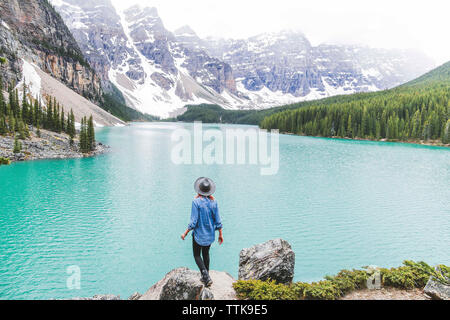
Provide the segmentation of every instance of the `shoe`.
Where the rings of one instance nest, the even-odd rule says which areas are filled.
[[[209,275],[208,271],[204,270],[202,272],[202,278],[201,280],[202,282],[206,287],[210,287],[213,283],[213,282]]]

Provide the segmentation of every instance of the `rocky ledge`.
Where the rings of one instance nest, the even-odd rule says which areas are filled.
[[[430,278],[425,288],[424,289],[424,293],[436,300],[450,300],[450,285],[447,284],[450,283],[450,279],[446,278],[444,274],[441,269],[437,266],[436,270],[438,274],[446,280],[446,284],[443,283],[433,277]]]
[[[231,275],[225,272],[211,271],[210,275],[214,283],[210,288],[206,288],[200,281],[200,272],[191,270],[187,268],[178,268],[171,271],[161,280],[155,284],[144,294],[134,293],[128,300],[236,300],[237,298],[233,285],[236,281]],[[281,239],[276,239],[241,251],[239,259],[239,280],[271,280],[288,285],[292,282],[294,275],[295,255],[289,243]],[[359,300],[384,300],[407,299],[415,300],[422,299],[440,299],[445,300],[450,299],[450,286],[439,283],[435,278],[431,278],[424,290],[401,290],[393,288],[383,288],[379,290],[371,290],[367,289],[353,292],[347,295],[342,299]],[[74,300],[120,300],[120,296],[110,295],[98,295],[91,298],[77,298]]]
[[[235,300],[236,298],[233,286],[235,280],[232,276],[225,272],[211,271],[210,275],[213,281],[213,285],[209,288],[205,288],[200,280],[201,276],[200,272],[191,270],[187,268],[178,268],[168,273],[164,278],[154,285],[143,295],[138,300]]]
[[[279,283],[287,284],[292,283],[294,276],[295,258],[295,254],[290,245],[287,241],[281,239],[278,239],[259,244],[247,249],[243,249],[240,254],[239,265],[239,280],[249,280],[253,279],[265,281],[270,279],[275,280]]]
[[[155,284],[144,294],[134,293],[128,300],[236,300],[237,298],[233,285],[236,281],[228,272],[210,271],[210,275],[213,281],[212,287],[207,288],[202,284],[200,272],[191,270],[187,268],[183,267],[172,270],[161,280]],[[260,280],[273,279],[285,283],[291,283],[294,275],[295,255],[288,242],[281,239],[275,239],[248,249],[243,249],[240,254],[239,280],[255,279]],[[117,300],[121,297],[113,295],[98,295],[91,298],[76,298],[76,300]]]
[[[40,138],[35,131],[30,129],[30,138],[25,140],[19,140],[22,146],[20,153],[13,153],[14,147],[14,137],[10,136],[0,136],[0,157],[7,158],[12,162],[45,159],[55,159],[82,158],[88,156],[93,156],[105,153],[109,150],[109,147],[101,143],[97,143],[96,148],[93,152],[86,154],[81,153],[78,147],[78,140],[74,140],[73,146],[70,143],[70,139],[68,135],[63,133],[57,133],[40,129]]]

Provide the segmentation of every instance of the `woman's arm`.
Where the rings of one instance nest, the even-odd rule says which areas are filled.
[[[213,208],[214,221],[215,225],[215,230],[221,230],[223,227],[221,219],[219,212],[219,208],[218,207],[217,202],[216,202],[214,207]]]
[[[223,234],[223,226],[222,224],[218,206],[216,201],[216,204],[213,211],[214,215],[215,227],[219,232],[219,236],[218,240],[220,245],[222,245],[224,241]]]
[[[222,245],[224,241],[222,229],[219,229],[219,236],[218,241],[220,245]]]
[[[191,219],[187,230],[181,236],[182,240],[185,240],[186,237],[189,233],[192,230],[196,227],[198,220],[199,212],[197,206],[193,200],[191,212]]]
[[[186,240],[185,239],[191,230],[187,229],[184,234],[181,235],[182,240]]]

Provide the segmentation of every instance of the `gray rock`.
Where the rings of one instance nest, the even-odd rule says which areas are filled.
[[[135,292],[135,293],[131,295],[128,299],[129,300],[139,300],[142,296],[143,295],[138,292]]]
[[[438,300],[450,300],[450,286],[442,283],[438,281],[433,277],[430,277],[429,281],[424,289],[424,293],[431,297],[432,298]],[[437,272],[439,272],[442,274],[441,270],[438,268],[436,268]]]
[[[203,300],[205,301],[210,300],[214,300],[214,295],[211,291],[211,290],[207,288],[203,288],[203,289],[200,295],[200,299],[198,300]]]
[[[95,295],[93,298],[93,300],[121,300],[120,297],[120,296],[113,295],[109,294],[110,295]]]
[[[287,284],[292,282],[294,275],[295,259],[295,255],[289,243],[281,239],[276,239],[252,247],[247,249],[243,249],[240,254],[239,269],[239,280],[248,280],[252,279],[259,280],[266,280],[270,279],[275,280],[279,283]]]
[[[233,284],[235,281],[232,276],[224,272],[210,271],[210,275],[213,281],[213,285],[209,288],[204,288],[204,286],[200,280],[201,277],[200,272],[191,270],[187,268],[178,268],[170,272],[161,280],[150,288],[139,300],[226,300],[235,300],[236,296],[233,288]]]
[[[109,294],[106,295],[95,295],[94,297],[90,298],[74,298],[71,300],[75,300],[92,301],[110,301],[121,300],[119,296]]]

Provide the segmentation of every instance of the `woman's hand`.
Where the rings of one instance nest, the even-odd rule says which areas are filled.
[[[186,232],[181,235],[181,239],[184,241],[187,236],[188,235],[190,230],[186,230]]]
[[[221,228],[219,231],[219,236],[218,241],[220,245],[222,245],[224,241],[223,235],[223,231]]]

